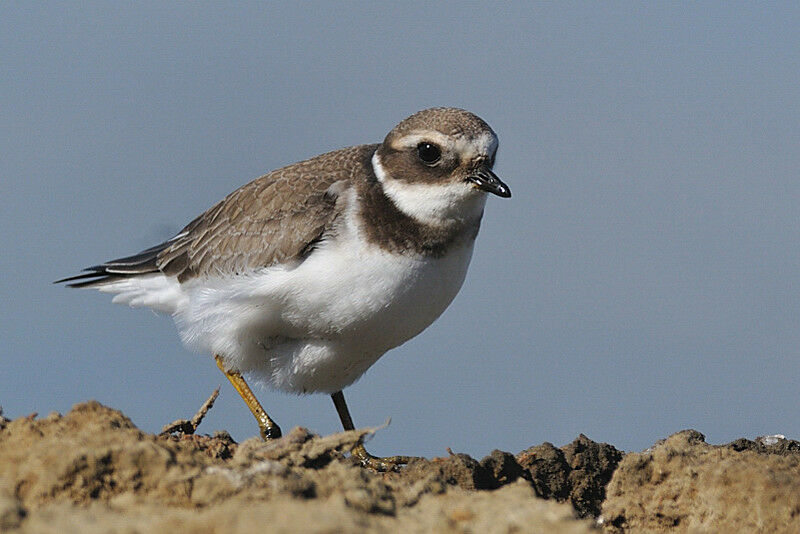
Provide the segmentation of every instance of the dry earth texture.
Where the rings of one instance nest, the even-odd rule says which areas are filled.
[[[741,440],[722,446],[707,445],[699,432],[684,430],[644,452],[626,454],[607,444],[598,444],[583,436],[560,448],[546,443],[515,454],[497,451],[479,461],[461,453],[431,460],[417,460],[398,473],[374,473],[351,463],[345,452],[369,429],[321,437],[297,427],[282,439],[266,443],[253,439],[237,444],[223,431],[210,436],[184,434],[154,435],[139,431],[124,414],[93,401],[75,406],[68,414],[7,420],[0,415],[0,532],[70,533],[115,532],[188,532],[233,534],[240,532],[529,532],[545,533],[618,532],[800,532],[800,443],[783,439],[753,441]]]

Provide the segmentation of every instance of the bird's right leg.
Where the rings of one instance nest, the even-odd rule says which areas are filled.
[[[223,372],[240,395],[256,419],[260,430],[261,437],[265,440],[278,438],[282,435],[280,427],[270,418],[259,402],[239,371],[226,369],[220,355],[215,355],[214,357],[218,367]]]
[[[351,454],[360,461],[363,466],[381,472],[398,470],[399,466],[407,464],[415,457],[404,456],[376,457],[369,453],[365,448],[362,439],[351,449]],[[343,426],[346,431],[350,431],[355,430],[355,428],[343,395],[342,390],[331,395],[334,404]]]

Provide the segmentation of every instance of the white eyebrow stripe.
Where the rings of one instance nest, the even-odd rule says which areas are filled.
[[[396,143],[396,148],[411,148],[416,146],[420,143],[426,141],[435,143],[448,150],[456,153],[468,159],[481,156],[490,156],[494,154],[498,146],[498,141],[496,136],[491,132],[486,132],[474,138],[462,136],[449,136],[436,131],[423,131],[425,132],[413,133],[401,137]]]
[[[398,143],[399,147],[406,148],[410,148],[416,146],[420,143],[426,141],[433,142],[444,147],[448,147],[452,145],[453,139],[450,137],[435,131],[415,134],[409,134],[399,139]]]

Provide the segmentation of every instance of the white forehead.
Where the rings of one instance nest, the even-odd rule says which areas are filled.
[[[462,135],[446,135],[435,130],[421,130],[403,136],[394,143],[397,147],[408,148],[416,147],[419,143],[427,141],[435,143],[447,150],[460,154],[463,158],[468,160],[482,156],[489,157],[494,154],[498,146],[498,139],[492,131],[486,131],[474,137],[469,137]]]

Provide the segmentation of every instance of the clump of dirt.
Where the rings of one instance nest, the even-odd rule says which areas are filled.
[[[646,451],[627,455],[620,463],[606,490],[607,498],[602,508],[602,520],[608,532],[800,532],[800,442],[778,438],[752,441],[741,439],[724,446],[709,445],[702,434],[692,429],[673,435]]]
[[[605,487],[623,456],[622,452],[607,444],[594,442],[582,434],[571,443],[560,448],[548,443],[527,449],[518,455],[517,459],[523,470],[523,476],[532,482],[538,495],[544,498],[571,502],[581,517],[598,516],[605,496]]]
[[[787,456],[800,454],[800,442],[788,439],[780,435],[774,436],[763,436],[758,438],[754,441],[743,438],[738,439],[724,446],[735,451],[751,451],[763,454],[773,454]]]

